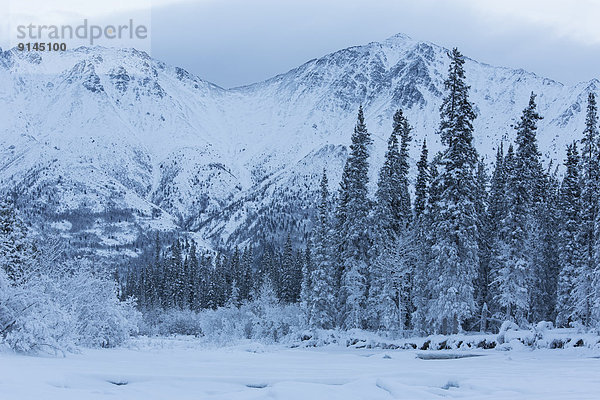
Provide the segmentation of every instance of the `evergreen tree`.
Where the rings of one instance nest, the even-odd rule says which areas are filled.
[[[222,256],[219,254],[215,257],[214,264],[210,273],[208,288],[207,303],[208,308],[216,309],[224,304],[224,298],[226,298],[226,292],[225,288],[226,284],[226,280],[222,270],[223,261]]]
[[[187,288],[187,303],[189,308],[195,310],[199,309],[200,303],[200,297],[198,281],[199,281],[199,264],[197,256],[197,251],[196,244],[195,240],[192,239],[187,260],[188,264],[188,276],[186,284]]]
[[[303,263],[302,256],[297,254],[294,257],[294,250],[292,247],[292,240],[289,234],[284,246],[281,262],[280,293],[280,300],[287,303],[295,303],[300,295],[300,289],[302,277],[302,265]]]
[[[567,326],[575,314],[575,284],[581,247],[577,235],[581,224],[580,195],[581,197],[579,166],[579,156],[575,142],[567,147],[566,172],[560,190],[560,209],[562,221],[559,233],[561,247],[560,256],[560,262],[561,268],[558,282],[557,305],[557,317],[556,321],[558,326]]]
[[[312,242],[309,236],[307,242],[305,252],[305,259],[302,268],[302,278],[300,296],[300,305],[305,317],[305,321],[310,321],[310,311],[312,307],[312,294],[313,290],[312,279],[312,274],[314,270],[314,267],[312,259]]]
[[[330,329],[334,327],[336,319],[336,276],[331,252],[332,248],[331,234],[330,207],[330,197],[326,172],[324,169],[320,184],[320,200],[318,208],[318,219],[315,234],[314,269],[311,275],[311,297],[309,313],[309,325],[317,328]]]
[[[227,307],[239,307],[242,303],[242,301],[238,284],[237,285],[237,280],[234,278],[232,281],[231,287],[229,293],[229,297],[226,304]]]
[[[390,240],[406,228],[411,218],[411,209],[408,182],[409,165],[408,160],[408,147],[411,139],[410,134],[411,128],[401,109],[394,114],[393,130],[388,141],[388,148],[385,156],[385,160],[379,174],[378,189],[376,193],[377,205],[377,211],[376,218],[383,235],[383,240]],[[398,143],[399,137],[401,141],[400,148]]]
[[[268,279],[273,288],[277,293],[277,287],[279,287],[280,276],[280,272],[276,262],[275,255],[271,249],[267,248],[263,254],[261,265],[259,273],[259,278],[256,281],[255,291],[256,295],[252,297],[257,297],[260,290],[264,281]]]
[[[261,285],[257,294],[257,300],[261,305],[266,306],[273,306],[279,304],[279,300],[273,284],[267,275],[261,284]]]
[[[339,241],[339,251],[338,258],[341,268],[341,281],[342,325],[346,328],[360,328],[365,327],[364,312],[367,296],[368,267],[371,256],[370,251],[372,243],[369,222],[370,201],[368,197],[368,166],[369,147],[372,141],[365,124],[362,105],[359,110],[357,123],[353,134],[350,154],[345,165],[340,186],[339,202],[337,211],[338,221],[338,230],[336,234]]]
[[[426,142],[426,140],[423,140],[421,155],[417,165],[417,176],[415,188],[414,214],[416,219],[421,216],[425,210],[427,202],[428,185],[430,178],[429,174],[428,153]]]
[[[586,325],[590,324],[592,316],[593,298],[598,298],[600,291],[596,291],[594,296],[593,287],[599,288],[598,276],[594,277],[594,272],[598,268],[600,256],[600,235],[598,235],[600,225],[598,208],[599,204],[600,182],[600,137],[598,129],[598,112],[595,94],[590,92],[588,98],[584,136],[582,140],[582,168],[581,219],[580,229],[578,233],[578,242],[583,246],[576,275],[574,299],[576,313],[573,317]]]
[[[393,130],[389,140],[384,164],[380,171],[377,194],[377,205],[373,223],[376,228],[373,251],[376,257],[372,263],[369,278],[369,294],[367,316],[370,328],[377,329],[396,330],[403,328],[408,311],[407,302],[410,297],[409,291],[410,269],[404,253],[406,245],[404,241],[407,235],[407,230],[412,214],[408,184],[409,163],[408,165],[408,147],[410,140],[410,124],[399,109],[394,116]],[[398,148],[398,136],[402,138]]]
[[[439,198],[433,207],[431,232],[433,245],[431,249],[432,257],[429,267],[432,279],[428,283],[428,292],[435,294],[428,303],[427,318],[435,331],[446,333],[458,332],[462,327],[463,322],[474,315],[476,307],[474,299],[474,282],[477,276],[479,262],[478,235],[478,217],[476,207],[477,184],[475,174],[478,156],[473,144],[473,121],[476,117],[468,97],[469,86],[465,84],[464,57],[455,48],[449,56],[451,60],[448,77],[445,82],[445,87],[448,93],[444,99],[440,111],[441,119],[439,133],[446,148],[440,162],[442,168],[433,185],[439,192]]]
[[[171,297],[169,301],[170,306],[175,307],[183,308],[183,300],[185,296],[185,277],[182,259],[182,252],[180,240],[177,238],[171,248],[170,269],[172,280]]]
[[[197,307],[195,310],[210,308],[209,304],[210,276],[211,278],[212,262],[210,256],[204,255],[199,259],[199,268],[198,279],[196,283],[196,290],[198,301]]]
[[[158,232],[156,232],[154,242],[152,257],[148,267],[150,275],[148,291],[148,297],[149,299],[148,306],[153,309],[161,306],[162,294],[162,284],[161,280],[162,276],[162,261],[161,256],[162,248]]]
[[[390,331],[397,331],[407,328],[409,321],[408,317],[410,306],[411,273],[409,252],[408,235],[405,233],[394,238],[392,243],[384,248],[380,254],[374,261],[371,266],[368,308],[365,313],[368,318],[368,327],[372,329]]]
[[[282,272],[280,283],[280,300],[287,303],[292,303],[296,301],[296,292],[295,288],[296,284],[296,275],[295,271],[296,267],[290,234],[288,234],[284,247],[281,270]]]
[[[240,293],[240,297],[242,301],[246,301],[250,299],[251,295],[252,287],[252,268],[253,250],[251,245],[244,250],[240,264],[239,287]]]
[[[503,219],[505,218],[507,211],[507,200],[506,196],[507,182],[507,176],[504,159],[504,150],[502,142],[497,151],[494,170],[490,183],[490,191],[488,205],[488,223],[490,227],[490,231],[496,236],[499,230]],[[511,161],[514,156],[511,155]],[[495,241],[496,237],[492,238]]]
[[[243,279],[242,275],[240,251],[238,246],[235,246],[234,250],[229,259],[228,266],[224,272],[226,276],[226,282],[228,290],[233,287],[233,281],[235,278],[238,291],[239,289],[239,282]]]
[[[399,223],[400,219],[399,212],[399,205],[401,198],[399,191],[401,186],[399,173],[400,161],[400,157],[398,143],[398,135],[401,124],[404,119],[401,110],[398,110],[394,116],[394,128],[388,140],[388,148],[385,154],[385,160],[379,174],[378,189],[376,193],[377,205],[377,209],[376,218],[386,239],[388,240],[399,232]]]
[[[522,323],[532,316],[533,302],[543,296],[539,289],[541,284],[540,279],[543,275],[541,266],[543,241],[540,230],[543,211],[544,174],[540,163],[536,137],[537,120],[542,119],[536,111],[535,96],[532,92],[528,105],[524,110],[520,121],[515,128],[517,132],[516,144],[517,148],[513,158],[512,145],[504,162],[506,181],[507,213],[503,219],[495,262],[496,263],[494,284],[496,288],[495,300],[501,308],[505,319],[512,319]]]
[[[536,213],[537,227],[536,238],[537,250],[535,260],[535,278],[532,292],[534,296],[533,307],[531,315],[531,321],[554,321],[556,317],[557,284],[560,271],[560,242],[559,237],[556,233],[560,231],[562,219],[560,215],[560,183],[558,177],[558,167],[551,174],[552,162],[542,180],[543,190],[540,204]]]
[[[4,269],[9,280],[14,284],[20,284],[26,277],[26,271],[27,267],[31,262],[34,255],[33,248],[27,238],[27,228],[18,216],[12,204],[7,201],[2,201],[0,204],[0,268]]]
[[[528,105],[523,111],[520,121],[515,128],[517,132],[516,141],[515,168],[516,182],[517,186],[515,187],[518,203],[525,205],[534,205],[539,202],[542,194],[543,184],[543,169],[540,160],[540,155],[537,144],[536,132],[537,130],[537,121],[543,119],[536,111],[537,107],[535,101],[536,95],[531,93]]]
[[[480,330],[485,332],[488,316],[486,313],[489,308],[490,262],[493,236],[488,212],[489,204],[488,185],[489,181],[484,160],[480,158],[477,165],[476,178],[476,195],[475,208],[478,224],[477,228],[479,233],[478,237],[479,259],[479,269],[475,289],[475,296],[478,310],[480,310]]]
[[[507,182],[508,172],[512,173],[512,169],[514,165],[514,151],[511,144],[505,160],[503,144],[501,143],[497,151],[494,169],[490,184],[490,191],[488,205],[488,213],[487,220],[490,249],[488,275],[488,295],[485,299],[486,310],[496,315],[500,310],[495,301],[498,295],[497,286],[498,271],[502,269],[506,260],[507,245],[504,226],[509,208],[507,192],[508,188]],[[484,329],[487,328],[486,316],[482,316],[482,321],[485,326]]]
[[[398,210],[394,217],[399,221],[400,229],[405,230],[408,226],[412,219],[412,213],[409,184],[409,157],[410,159],[409,150],[410,142],[412,141],[411,132],[412,129],[408,122],[407,118],[402,115],[402,110],[398,110],[394,117],[394,129],[399,131],[400,139],[399,164],[398,167],[398,188],[399,202],[398,206],[393,208]]]
[[[511,319],[524,320],[529,306],[529,299],[528,292],[530,271],[528,255],[526,251],[525,230],[522,224],[521,210],[515,207],[515,203],[517,196],[515,192],[517,176],[515,170],[515,157],[513,147],[511,143],[504,161],[504,168],[507,180],[506,187],[507,207],[505,216],[501,221],[498,239],[496,243],[494,277],[495,295],[494,299],[498,305],[503,319]]]
[[[293,302],[295,303],[300,301],[301,289],[302,288],[303,272],[305,264],[305,257],[304,253],[302,249],[297,249],[294,260],[293,279]]]
[[[431,256],[431,249],[433,245],[430,227],[432,220],[430,212],[439,198],[436,185],[438,156],[435,157],[431,164],[427,161],[427,149],[424,141],[420,160],[418,164],[418,173],[416,185],[415,218],[411,230],[412,240],[410,244],[410,254],[412,258],[412,267],[411,314],[411,327],[422,335],[430,331],[427,319],[428,307],[433,294],[429,292],[430,271],[429,267]]]

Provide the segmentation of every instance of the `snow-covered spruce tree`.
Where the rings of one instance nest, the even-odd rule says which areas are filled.
[[[426,192],[424,196],[426,206],[421,214],[415,218],[412,228],[412,235],[413,239],[410,253],[413,258],[413,265],[412,302],[413,308],[411,319],[412,328],[423,335],[433,331],[428,319],[429,303],[435,294],[431,292],[430,282],[433,278],[430,268],[432,257],[432,249],[435,238],[431,229],[433,217],[437,211],[440,197],[438,174],[438,169],[442,153],[437,153],[433,159],[419,175],[427,176],[425,183]]]
[[[600,225],[598,212],[600,187],[600,138],[598,124],[598,111],[595,93],[589,93],[584,134],[581,141],[582,145],[581,160],[582,164],[581,181],[581,222],[578,234],[578,241],[582,247],[582,251],[576,276],[574,296],[576,314],[572,318],[586,325],[590,325],[594,305],[593,298],[598,298],[600,291],[593,292],[593,286],[598,287],[599,281],[594,278],[594,271],[598,268],[600,256],[599,229]]]
[[[144,270],[145,278],[145,302],[135,295],[137,302],[139,308],[153,309],[157,309],[161,307],[165,297],[164,280],[166,279],[165,274],[165,267],[166,261],[162,252],[162,247],[157,235],[150,258],[141,266]]]
[[[581,194],[580,181],[580,162],[575,142],[567,147],[567,157],[565,162],[566,170],[560,189],[560,202],[561,224],[559,232],[560,244],[560,262],[561,268],[558,281],[557,300],[557,313],[556,322],[557,326],[567,326],[575,314],[575,284],[582,246],[578,241],[577,235],[580,228],[581,220],[580,198]]]
[[[181,246],[179,239],[176,239],[171,247],[171,254],[168,263],[168,270],[165,278],[170,282],[170,287],[166,288],[168,295],[166,303],[168,308],[176,307],[180,307],[184,293],[184,282]]]
[[[493,173],[490,182],[490,190],[488,202],[488,223],[490,226],[492,232],[497,232],[501,223],[505,216],[507,211],[507,201],[506,196],[507,176],[504,163],[504,146],[502,142],[497,150]]]
[[[182,250],[183,251],[182,276],[183,279],[181,291],[180,306],[181,309],[189,309],[190,307],[189,298],[190,300],[189,284],[191,273],[191,267],[189,261],[189,256],[185,250],[187,246],[184,246]]]
[[[29,280],[31,273],[32,260],[31,244],[27,237],[27,229],[17,215],[12,203],[5,200],[0,203],[0,343],[2,343],[11,332],[19,329],[19,322],[23,312],[30,307],[27,291],[22,288]]]
[[[196,311],[203,309],[209,308],[208,303],[208,295],[210,280],[210,274],[212,266],[210,256],[203,255],[199,257],[199,270],[197,276],[197,280],[194,284],[196,295],[198,301],[193,310]]]
[[[410,325],[411,300],[412,268],[411,239],[406,233],[395,238],[393,242],[385,247],[379,255],[371,264],[369,295],[367,307],[365,314],[368,318],[367,328],[386,331],[397,331],[408,329]]]
[[[17,284],[24,279],[25,271],[24,271],[34,254],[32,250],[31,242],[27,240],[27,230],[23,222],[17,216],[12,204],[5,200],[0,203],[0,268],[4,269],[9,279],[13,282]]]
[[[537,121],[542,118],[536,111],[535,96],[532,92],[528,105],[523,112],[520,123],[516,127],[517,132],[514,189],[515,195],[511,206],[515,215],[516,227],[523,229],[523,237],[525,248],[518,250],[523,252],[527,263],[529,304],[528,317],[528,322],[534,322],[542,320],[554,320],[554,308],[556,285],[558,274],[558,255],[555,231],[556,227],[555,209],[556,209],[558,185],[556,178],[543,170],[537,145],[536,133],[537,129]],[[516,247],[521,245],[515,242]]]
[[[520,121],[515,127],[517,132],[516,141],[515,162],[516,188],[519,202],[525,204],[535,204],[540,201],[543,184],[543,178],[544,172],[540,160],[540,155],[537,144],[536,132],[537,130],[537,121],[542,119],[536,109],[537,107],[535,101],[536,95],[531,93],[528,105],[523,111]]]
[[[506,233],[503,225],[508,214],[507,180],[508,172],[514,165],[514,150],[511,144],[505,160],[503,144],[501,143],[497,151],[493,174],[490,183],[490,191],[489,195],[487,219],[490,250],[488,274],[488,295],[486,299],[486,307],[492,316],[500,314],[500,308],[497,304],[496,299],[498,294],[497,287],[497,278],[498,272],[504,266],[507,249],[507,244],[504,235]],[[482,317],[482,322],[487,325],[487,321]]]
[[[238,307],[242,304],[239,286],[236,279],[234,278],[233,278],[229,292],[229,296],[227,301],[225,305],[227,307]]]
[[[188,270],[188,276],[186,284],[187,300],[188,305],[189,309],[195,310],[199,308],[199,293],[197,289],[197,285],[199,278],[200,269],[199,266],[199,262],[197,256],[197,250],[195,240],[192,240],[190,246],[187,258]]]
[[[415,218],[419,218],[425,210],[427,201],[428,184],[430,179],[429,172],[428,155],[428,151],[425,139],[423,142],[420,158],[417,164],[417,177],[415,187],[414,216]]]
[[[273,251],[271,248],[268,248],[264,251],[261,262],[259,279],[256,280],[254,287],[255,294],[253,297],[255,298],[260,290],[262,286],[263,281],[268,278],[273,286],[273,289],[277,291],[278,283],[280,280],[280,272],[275,253]]]
[[[478,161],[476,175],[476,198],[475,207],[478,224],[479,269],[475,287],[475,295],[477,307],[479,311],[479,323],[480,331],[486,331],[489,306],[490,264],[492,240],[493,235],[490,222],[488,215],[489,201],[488,185],[489,181],[484,160],[481,157]]]
[[[445,82],[446,94],[440,109],[440,124],[439,133],[446,148],[443,152],[440,173],[435,184],[439,187],[440,196],[433,212],[431,230],[433,236],[432,257],[429,267],[432,279],[428,283],[428,289],[433,295],[428,305],[427,318],[435,332],[452,333],[460,331],[464,322],[473,316],[476,310],[474,295],[474,283],[477,277],[479,267],[478,230],[478,217],[476,208],[477,184],[475,175],[478,157],[472,142],[473,138],[473,121],[476,116],[468,97],[469,86],[465,84],[464,59],[461,53],[455,48],[449,55],[451,60],[448,77]]]
[[[0,268],[0,338],[4,338],[6,334],[11,328],[14,323],[14,319],[11,314],[13,309],[9,303],[11,299],[15,297],[15,295],[11,286],[11,282],[6,273],[6,271],[4,268]]]
[[[555,234],[560,230],[560,223],[561,219],[559,203],[560,183],[558,176],[558,165],[551,174],[552,162],[542,180],[543,186],[542,198],[537,213],[538,229],[537,233],[538,239],[537,244],[539,249],[537,253],[535,274],[534,287],[533,293],[535,294],[531,316],[532,322],[541,321],[554,321],[556,317],[556,298],[558,278],[560,270],[560,245],[559,236]]]
[[[252,288],[252,281],[253,277],[252,270],[253,254],[253,250],[251,246],[248,246],[243,252],[240,263],[240,280],[239,284],[241,301],[245,301],[250,300]]]
[[[507,211],[499,230],[500,234],[498,248],[495,252],[495,269],[494,274],[495,300],[502,311],[502,318],[514,320],[523,324],[530,317],[532,300],[534,296],[532,285],[536,278],[536,261],[533,248],[539,245],[539,222],[537,218],[542,196],[544,174],[541,166],[535,133],[537,129],[536,121],[542,119],[536,111],[535,96],[532,92],[528,105],[524,110],[519,124],[515,127],[517,131],[516,148],[515,154],[511,145],[504,162],[506,182]]]
[[[413,215],[413,221],[409,229],[409,234],[412,240],[407,243],[410,267],[412,271],[410,286],[410,306],[409,310],[410,322],[410,327],[419,332],[425,332],[425,316],[424,314],[428,300],[426,289],[428,257],[430,248],[426,241],[426,228],[428,219],[425,212],[427,206],[429,186],[431,180],[430,167],[428,161],[428,151],[425,139],[423,141],[420,158],[417,164],[417,174],[415,186],[415,197]]]
[[[297,277],[295,272],[296,268],[296,264],[292,247],[291,236],[288,234],[284,247],[284,250],[282,258],[280,285],[280,300],[286,303],[294,303],[297,299]]]
[[[303,271],[305,263],[305,257],[304,253],[302,249],[297,249],[295,253],[294,260],[294,268],[293,272],[294,284],[293,290],[294,288],[294,304],[300,301],[301,290],[302,288]]]
[[[208,288],[208,308],[216,309],[224,305],[228,299],[229,289],[227,285],[226,275],[224,270],[226,267],[226,262],[221,254],[218,254],[214,260],[214,264],[210,273]]]
[[[253,337],[260,338],[261,340],[270,339],[277,341],[280,334],[281,327],[278,326],[278,321],[280,321],[280,315],[285,306],[281,304],[273,284],[268,276],[265,276],[263,281],[256,295],[256,299],[249,304],[252,317],[252,333]]]
[[[310,311],[312,307],[312,303],[313,299],[312,294],[313,289],[312,280],[312,274],[314,270],[314,266],[312,256],[312,240],[309,236],[306,246],[304,256],[305,257],[301,271],[302,275],[299,301],[301,309],[304,313],[305,321],[310,321]]]
[[[409,162],[410,157],[409,152],[410,143],[412,140],[411,133],[412,129],[406,117],[402,114],[402,110],[398,110],[394,116],[394,130],[399,131],[400,141],[398,167],[399,201],[397,207],[398,211],[395,217],[399,222],[401,232],[407,228],[413,217],[412,213],[409,183],[409,171],[410,167]]]
[[[382,240],[390,242],[405,229],[411,218],[411,210],[408,183],[408,146],[411,139],[410,134],[411,128],[401,109],[394,114],[393,129],[388,141],[388,146],[385,156],[385,160],[379,174],[378,187],[376,194],[376,218],[379,230],[383,236]],[[403,142],[399,147],[399,136]]]
[[[230,257],[228,257],[228,261],[227,265],[223,271],[226,277],[226,281],[227,293],[226,297],[227,299],[231,298],[231,288],[233,288],[233,281],[236,280],[236,288],[238,292],[237,296],[239,297],[239,291],[240,281],[242,280],[241,273],[241,259],[239,247],[235,246],[234,250]]]
[[[525,320],[529,306],[529,299],[530,265],[526,242],[526,231],[521,208],[514,207],[518,196],[515,192],[516,187],[515,158],[512,144],[511,143],[504,161],[504,168],[507,179],[506,189],[507,205],[506,214],[502,220],[499,229],[499,236],[495,244],[493,270],[494,299],[499,308],[499,317],[503,320],[517,320],[521,322]]]
[[[361,105],[358,114],[358,120],[353,133],[350,148],[350,153],[345,165],[340,186],[339,200],[337,211],[337,229],[336,236],[339,242],[337,247],[341,281],[340,296],[341,310],[341,324],[345,329],[365,327],[365,318],[364,313],[367,298],[368,270],[371,257],[371,249],[372,241],[369,220],[370,201],[368,197],[368,166],[369,148],[372,140],[365,124],[363,110]]]
[[[407,326],[410,295],[410,286],[411,272],[405,255],[408,224],[412,216],[408,183],[408,146],[411,139],[410,134],[411,128],[402,111],[398,110],[394,116],[393,129],[389,139],[384,164],[380,171],[376,196],[377,203],[372,217],[375,228],[373,253],[375,258],[371,265],[368,306],[367,311],[369,327],[375,329],[398,330]],[[399,146],[398,135],[402,139]]]
[[[320,200],[318,208],[318,219],[314,236],[314,269],[311,275],[311,291],[310,308],[308,313],[309,319],[309,326],[317,328],[330,329],[335,326],[336,318],[336,275],[332,255],[332,232],[330,211],[331,203],[326,172],[324,169],[320,184]]]

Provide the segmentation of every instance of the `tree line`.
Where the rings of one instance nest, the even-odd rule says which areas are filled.
[[[562,326],[572,325],[597,326],[600,320],[600,218],[598,211],[600,184],[600,143],[595,93],[589,93],[584,136],[568,146],[563,177],[559,178],[557,166],[543,165],[535,136],[540,118],[533,92],[517,124],[515,143],[499,143],[494,166],[490,174],[473,144],[474,105],[470,102],[462,55],[456,48],[451,52],[438,130],[444,149],[431,157],[423,140],[414,188],[409,184],[409,149],[412,127],[401,109],[395,113],[384,162],[380,169],[374,198],[369,197],[369,156],[372,140],[360,107],[339,189],[331,191],[325,169],[319,183],[319,198],[312,236],[301,249],[294,249],[289,235],[283,248],[236,248],[227,254],[198,253],[194,241],[176,240],[164,250],[157,237],[153,258],[141,267],[131,268],[122,278],[123,295],[137,297],[142,307],[199,309],[239,305],[254,298],[265,286],[272,289],[281,303],[298,303],[310,327],[451,333],[467,330],[492,330],[508,319],[522,325],[547,320]]]

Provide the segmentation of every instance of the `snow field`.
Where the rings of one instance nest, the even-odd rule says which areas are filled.
[[[600,351],[587,349],[501,351],[414,351],[354,349],[336,346],[313,349],[291,349],[280,346],[265,346],[250,342],[240,345],[221,348],[208,347],[193,340],[171,339],[151,339],[144,341],[132,341],[130,348],[90,350],[63,358],[43,358],[0,353],[0,398],[7,400],[26,399],[225,399],[229,400],[246,399],[344,399],[416,399],[456,398],[467,399],[596,399],[600,390]],[[445,358],[457,355],[478,356],[453,359],[435,359],[439,356]]]

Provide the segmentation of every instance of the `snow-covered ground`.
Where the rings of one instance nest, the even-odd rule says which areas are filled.
[[[179,399],[283,399],[287,400],[340,399],[425,399],[448,398],[475,399],[567,399],[572,400],[597,399],[600,392],[600,351],[581,348],[557,350],[519,350],[504,352],[496,350],[462,351],[424,351],[354,349],[337,346],[312,349],[292,349],[281,346],[265,346],[253,343],[222,348],[211,348],[192,340],[172,339],[155,339],[148,341],[136,341],[128,348],[101,350],[89,350],[62,358],[31,357],[4,353],[0,355],[0,400],[47,399]],[[432,360],[417,358],[422,354],[441,355],[459,354],[480,356],[457,359]]]

